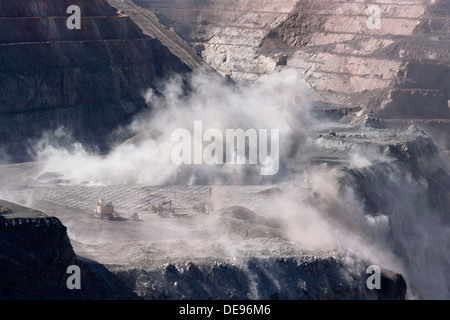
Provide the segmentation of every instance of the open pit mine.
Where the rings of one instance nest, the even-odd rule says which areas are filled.
[[[357,300],[450,299],[450,2],[446,0],[351,1],[333,0],[17,0],[0,2],[0,300],[56,299],[61,300]]]

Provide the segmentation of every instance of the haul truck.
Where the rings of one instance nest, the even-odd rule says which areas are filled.
[[[97,206],[95,210],[94,211],[93,217],[97,219],[104,219],[122,221],[127,220],[123,218],[122,218],[116,210],[115,212],[115,208],[112,202],[107,202],[103,199],[99,199],[97,202]],[[130,217],[130,220],[135,221],[140,221],[139,216],[137,212],[133,212]]]
[[[107,202],[103,199],[99,199],[97,202],[97,206],[95,210],[94,211],[94,218],[99,219],[107,219],[111,220],[118,219],[120,215],[116,212],[112,202]]]

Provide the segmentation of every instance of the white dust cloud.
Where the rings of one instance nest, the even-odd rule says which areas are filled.
[[[266,208],[257,213],[275,218],[280,222],[290,240],[312,249],[342,249],[353,252],[383,268],[387,268],[402,273],[421,297],[435,298],[450,297],[448,286],[449,246],[449,229],[440,223],[439,214],[433,212],[429,203],[419,201],[423,188],[404,178],[404,171],[396,170],[394,164],[390,163],[383,174],[390,179],[385,184],[375,185],[369,191],[378,195],[385,202],[384,211],[368,215],[365,207],[352,188],[343,186],[339,180],[342,172],[323,166],[311,168],[304,162],[312,146],[308,137],[314,121],[310,115],[310,92],[296,71],[283,71],[263,78],[261,82],[234,86],[215,76],[194,73],[188,81],[189,93],[181,77],[175,77],[160,87],[158,91],[150,90],[144,94],[152,112],[141,114],[129,127],[121,129],[137,136],[118,146],[106,156],[100,156],[86,151],[77,143],[63,147],[54,145],[48,136],[41,142],[37,160],[44,164],[43,172],[53,172],[59,174],[67,183],[105,186],[116,185],[138,185],[149,186],[168,185],[210,184],[215,185],[269,183],[282,181],[286,178],[296,179],[302,172],[305,179],[298,182],[305,187],[291,190],[259,205]],[[278,175],[269,179],[260,177],[258,167],[230,165],[217,166],[209,165],[175,166],[171,160],[171,152],[174,145],[170,136],[175,129],[183,128],[192,131],[195,121],[202,121],[205,129],[213,128],[223,132],[227,129],[280,129],[280,171]],[[366,170],[367,174],[380,174],[371,171],[376,162],[390,162],[382,156],[353,152],[348,159],[349,168],[355,170]]]
[[[122,185],[127,184],[150,185],[177,184],[205,184],[221,182],[238,184],[260,182],[261,178],[254,173],[259,169],[254,165],[217,165],[175,166],[171,160],[171,153],[175,143],[171,141],[171,135],[177,129],[183,128],[193,132],[194,121],[201,121],[204,129],[216,129],[224,133],[228,129],[277,129],[280,133],[280,159],[290,159],[301,156],[301,147],[304,142],[308,124],[310,120],[309,113],[310,104],[309,97],[310,93],[303,81],[295,71],[287,71],[280,73],[276,73],[260,82],[241,87],[229,85],[223,79],[216,76],[196,73],[189,80],[191,91],[186,95],[181,77],[175,77],[166,83],[159,91],[150,90],[144,94],[148,104],[152,109],[151,113],[141,115],[125,130],[136,135],[134,139],[117,147],[106,156],[99,156],[88,152],[79,144],[74,144],[69,147],[54,146],[50,137],[41,142],[37,159],[45,164],[44,170],[61,174],[62,178],[74,183],[87,183],[91,185]]]

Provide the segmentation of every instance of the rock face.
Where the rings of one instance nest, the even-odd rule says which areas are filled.
[[[244,300],[251,299],[274,300],[334,300],[377,299],[404,299],[406,292],[406,284],[402,276],[388,271],[383,273],[381,279],[381,286],[383,290],[368,290],[365,284],[367,277],[364,273],[354,273],[340,260],[332,257],[322,258],[309,257],[297,258],[251,258],[239,264],[217,263],[197,263],[166,264],[154,270],[148,271],[140,269],[129,271],[117,271],[118,275],[128,283],[134,284],[137,294],[147,299],[164,300],[168,299],[201,300]]]
[[[46,216],[42,213],[20,207],[11,203],[6,203],[2,201],[1,205],[10,211],[0,216],[0,232],[2,240],[0,246],[0,297],[13,299],[22,296],[37,297],[41,294],[48,295],[56,288],[61,288],[55,294],[61,293],[65,280],[65,273],[67,266],[76,264],[76,257],[66,233],[66,229],[57,218]]]
[[[157,84],[157,80],[178,72],[186,72],[190,69],[157,40],[144,35],[128,16],[118,14],[116,10],[103,0],[87,1],[23,1],[3,2],[0,6],[1,23],[0,40],[0,148],[5,161],[21,161],[29,159],[27,151],[45,130],[54,130],[63,125],[79,141],[89,146],[107,150],[111,142],[107,137],[114,129],[123,124],[146,105],[141,92]],[[81,29],[69,30],[66,25],[69,15],[65,12],[70,5],[78,5],[81,10]]]
[[[2,240],[0,244],[0,299],[107,299],[120,298],[129,299],[136,296],[129,290],[112,274],[99,264],[77,257],[74,252],[66,232],[66,228],[58,218],[48,216],[41,212],[23,207],[10,202],[0,201],[0,205],[6,210],[0,211],[0,235]],[[81,290],[69,290],[66,281],[72,273],[67,273],[67,268],[72,265],[79,266],[81,271],[80,278]]]
[[[179,1],[133,0],[137,5],[157,10],[161,21],[172,27],[200,53],[206,62],[223,75],[230,74],[233,79],[254,81],[269,72],[286,68],[296,68],[316,91],[318,100],[357,105],[376,111],[384,125],[395,128],[414,123],[423,127],[442,141],[445,148],[450,149],[447,138],[450,133],[450,63],[449,46],[450,4],[447,0],[425,1],[371,1],[372,10],[366,2],[294,0],[270,1],[265,0],[203,1]],[[380,13],[379,30],[374,14]]]
[[[166,28],[158,19],[152,10],[148,10],[136,5],[130,0],[106,0],[110,5],[118,9],[121,13],[130,15],[135,23],[142,29],[145,34],[151,37],[156,38],[187,65],[193,70],[201,69],[212,71],[208,66],[190,45],[180,37],[171,29]]]

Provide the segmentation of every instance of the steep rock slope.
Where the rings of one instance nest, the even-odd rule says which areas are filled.
[[[4,1],[0,6],[0,146],[3,160],[23,161],[29,159],[27,151],[45,130],[54,130],[63,125],[72,133],[75,139],[87,145],[107,150],[110,142],[107,137],[114,129],[128,120],[141,109],[146,107],[141,91],[155,85],[159,79],[170,75],[174,72],[186,72],[191,70],[157,40],[144,35],[128,16],[118,14],[116,10],[103,0],[87,1],[36,1]],[[70,5],[78,5],[81,10],[81,29],[69,30],[66,25],[69,15],[65,12]]]
[[[131,15],[133,20],[143,31],[147,35],[158,39],[175,55],[193,70],[202,69],[212,71],[208,66],[189,44],[180,37],[171,29],[166,28],[158,19],[153,11],[145,9],[136,5],[130,0],[107,0],[110,5],[118,9],[123,14],[127,14]]]
[[[164,300],[168,299],[203,300],[207,299],[234,300],[258,299],[267,300],[327,300],[386,299],[401,300],[405,298],[406,290],[406,284],[400,274],[389,271],[383,271],[381,277],[381,290],[369,291],[365,285],[364,263],[351,267],[345,264],[343,257],[323,256],[325,257],[309,256],[304,254],[303,256],[279,257],[254,257],[246,259],[238,263],[216,262],[194,262],[167,263],[153,270],[139,269],[130,270],[117,268],[115,272],[127,283],[135,285],[134,289],[138,295],[148,299]],[[352,268],[359,269],[360,274]],[[265,239],[257,240],[265,243]]]
[[[67,235],[66,228],[58,218],[48,216],[41,212],[24,207],[8,202],[0,201],[0,234],[1,238],[0,245],[0,299],[99,299],[132,298],[136,296],[123,285],[119,279],[100,265],[88,260],[78,258],[73,251],[70,241]],[[68,267],[75,265],[80,267],[80,276],[81,290],[70,290],[67,286],[67,280],[72,273],[67,273]]]

